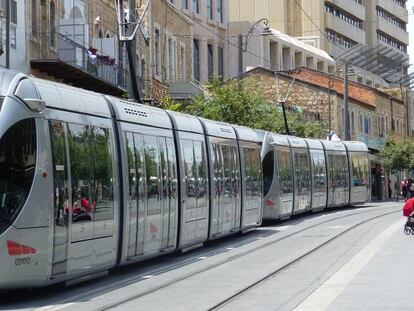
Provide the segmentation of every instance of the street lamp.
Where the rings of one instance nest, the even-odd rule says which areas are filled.
[[[239,55],[238,59],[239,63],[239,76],[244,73],[243,72],[243,53],[247,51],[248,42],[255,28],[262,22],[265,26],[263,30],[260,34],[262,36],[266,36],[271,35],[273,34],[269,26],[268,27],[269,22],[267,18],[262,18],[254,23],[249,30],[243,41],[243,35],[241,34],[238,35],[239,47]]]

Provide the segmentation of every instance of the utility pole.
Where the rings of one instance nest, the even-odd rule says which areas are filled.
[[[127,55],[129,63],[130,74],[131,78],[130,81],[133,95],[135,100],[139,101],[141,100],[136,73],[137,66],[136,61],[136,45],[137,47],[136,41],[137,35],[133,40],[125,41],[126,45]],[[136,1],[134,0],[129,0],[129,21],[134,21],[135,17],[134,13],[136,9]]]
[[[295,80],[295,77],[290,84],[287,92],[284,98],[282,100],[279,89],[278,75],[276,71],[275,74],[276,91],[277,95],[277,103],[281,105],[282,109],[283,116],[285,129],[286,135],[291,135],[288,125],[286,113],[285,103],[290,93],[292,87]]]
[[[331,126],[331,76],[329,73],[328,78],[328,111],[328,125],[329,129],[328,133],[330,133],[332,129]]]
[[[6,50],[5,48],[6,54],[6,68],[9,69],[10,67],[10,0],[6,0]]]
[[[345,142],[350,140],[349,121],[349,116],[348,97],[348,66],[349,66],[347,62],[345,62],[344,65],[344,94],[343,98],[344,112],[344,138]]]
[[[239,44],[238,53],[238,64],[239,78],[243,73],[243,36],[244,35],[240,34],[238,36],[238,46]]]

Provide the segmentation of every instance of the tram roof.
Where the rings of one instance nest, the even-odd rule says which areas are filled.
[[[125,100],[118,98],[110,96],[106,96],[107,98],[112,104],[115,110],[116,116],[119,121],[128,122],[143,125],[154,127],[158,127],[163,128],[172,129],[172,124],[170,119],[166,111],[155,107],[130,101]]]
[[[33,82],[40,94],[41,99],[45,101],[46,107],[56,108],[79,113],[79,112],[109,118],[111,117],[110,111],[103,95],[102,94],[70,86],[64,84],[32,77],[28,78]]]
[[[345,145],[344,145],[342,141],[335,141],[319,140],[321,141],[323,145],[325,150],[338,151],[346,151]]]
[[[365,143],[357,141],[344,141],[343,143],[348,151],[351,152],[368,152],[368,148]]]
[[[271,133],[269,133],[269,135],[273,141],[274,142],[269,142],[273,145],[289,146],[288,136]]]
[[[206,132],[206,134],[210,136],[214,136],[223,138],[236,139],[236,134],[234,129],[232,125],[231,124],[215,121],[210,120],[202,118],[198,118],[203,124],[205,128]]]
[[[247,127],[235,125],[233,127],[237,133],[238,137],[239,140],[255,142],[257,143],[262,142],[263,138],[263,135],[260,134],[258,130],[255,130]]]
[[[307,145],[305,139],[297,137],[289,136],[287,137],[291,147],[294,148],[303,148],[307,149]]]
[[[204,134],[204,131],[202,125],[197,117],[194,116],[181,113],[172,111],[167,111],[167,112],[171,118],[175,129],[181,131]]]
[[[314,139],[305,139],[305,140],[307,144],[309,149],[314,149],[323,150],[323,146],[320,140]]]

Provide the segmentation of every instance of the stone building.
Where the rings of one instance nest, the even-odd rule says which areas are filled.
[[[404,136],[409,135],[409,125],[411,121],[411,114],[409,102],[408,91],[399,89],[392,89],[380,90],[350,81],[348,90],[349,100],[350,131],[351,139],[361,141],[367,144],[371,151],[370,157],[372,182],[372,197],[379,200],[387,193],[385,188],[389,177],[382,169],[380,160],[376,154],[385,143],[386,139],[389,135]],[[282,98],[294,79],[290,92],[287,97],[286,104],[288,109],[293,110],[297,105],[304,113],[306,119],[317,120],[323,123],[327,130],[331,127],[340,137],[344,137],[344,121],[343,98],[344,85],[343,79],[304,67],[292,71],[276,73]],[[263,93],[267,99],[277,105],[276,78],[275,72],[262,67],[256,67],[245,73],[243,77],[249,77],[257,80],[263,89]]]

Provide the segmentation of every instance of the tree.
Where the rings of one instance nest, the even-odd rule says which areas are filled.
[[[380,155],[383,164],[386,169],[393,172],[408,169],[413,169],[414,167],[413,152],[414,154],[414,140],[411,138],[404,138],[390,137],[387,141],[385,146],[380,150]]]
[[[182,112],[210,119],[264,130],[277,133],[285,133],[283,117],[282,112],[274,104],[267,101],[264,97],[262,89],[258,83],[254,79],[231,80],[224,84],[218,79],[214,79],[208,86],[209,95],[200,95],[195,97],[192,103],[177,103],[168,98],[164,99],[162,104],[165,109]],[[307,137],[320,138],[325,134],[325,130],[322,124],[318,122],[303,122],[301,113],[288,113],[288,122],[290,130],[300,137]]]

